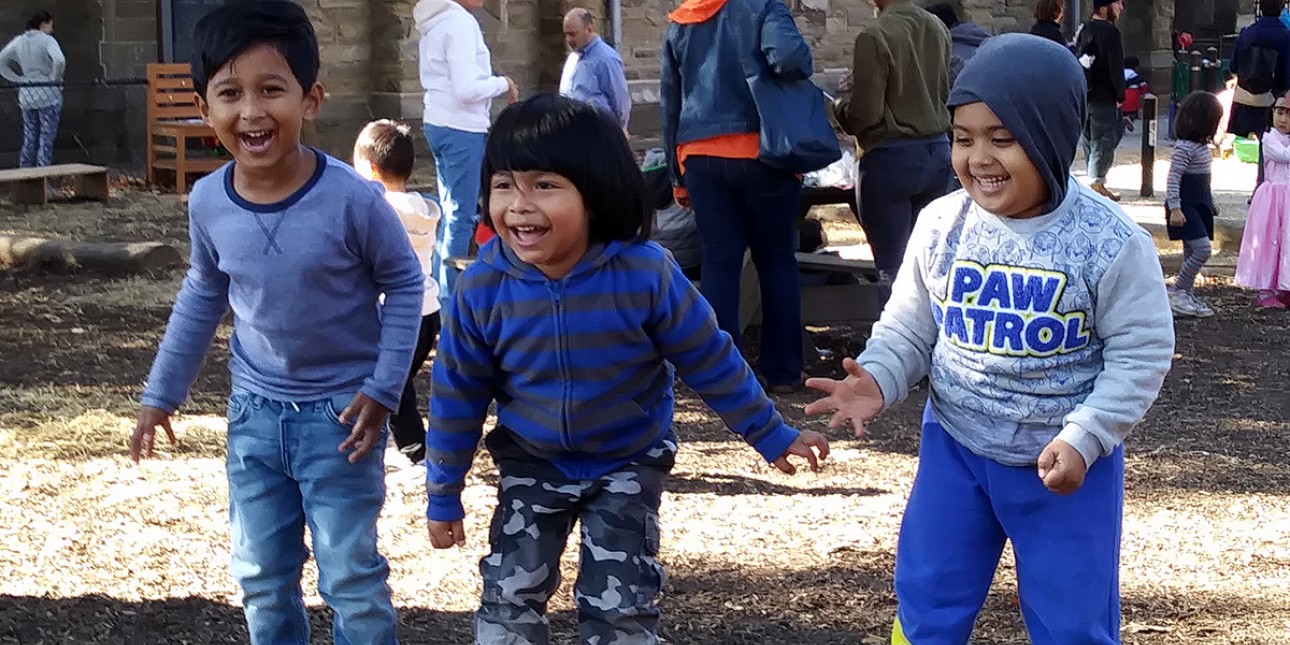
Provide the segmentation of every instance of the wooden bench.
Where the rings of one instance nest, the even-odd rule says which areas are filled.
[[[41,167],[0,170],[0,183],[10,183],[10,198],[15,204],[40,205],[48,203],[49,178],[73,177],[73,191],[76,196],[103,201],[109,198],[109,182],[106,167],[83,164],[60,164]]]
[[[188,139],[216,137],[213,129],[203,121],[196,99],[190,65],[186,64],[154,63],[147,66],[147,181],[149,185],[156,185],[156,169],[174,172],[176,192],[182,194],[187,192],[189,174],[206,174],[219,168],[231,158],[226,155],[190,158],[188,146]]]

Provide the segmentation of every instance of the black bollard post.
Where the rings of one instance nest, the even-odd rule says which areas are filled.
[[[1206,49],[1206,58],[1209,62],[1208,69],[1208,81],[1204,90],[1213,93],[1217,93],[1222,89],[1223,81],[1221,73],[1222,62],[1219,57],[1219,48],[1212,46]]]
[[[1190,78],[1189,76],[1190,85],[1188,93],[1204,90],[1202,78],[1202,53],[1198,50],[1194,50],[1190,52]]]
[[[1141,160],[1141,178],[1140,197],[1152,197],[1154,193],[1154,166],[1158,127],[1158,98],[1153,94],[1147,94],[1142,97],[1141,111],[1142,131]]]

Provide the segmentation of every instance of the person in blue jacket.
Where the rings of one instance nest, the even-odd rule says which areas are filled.
[[[679,204],[694,209],[703,251],[700,289],[715,311],[720,328],[739,342],[742,335],[740,312],[740,283],[746,251],[751,250],[764,301],[758,369],[773,393],[789,393],[802,388],[803,355],[800,284],[795,256],[797,218],[802,182],[795,174],[759,162],[759,134],[761,119],[795,119],[793,114],[759,114],[743,68],[757,55],[764,56],[772,74],[791,80],[810,78],[814,68],[811,51],[783,3],[775,0],[687,0],[672,12],[661,54],[661,99],[664,147]],[[738,26],[747,23],[759,25],[759,42],[745,42],[754,36]]]

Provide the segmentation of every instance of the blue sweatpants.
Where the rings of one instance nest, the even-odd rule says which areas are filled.
[[[1006,540],[1013,541],[1021,609],[1033,645],[1098,645],[1119,643],[1120,608],[1118,574],[1123,496],[1123,448],[1094,462],[1082,487],[1067,497],[1046,490],[1034,466],[1012,467],[975,455],[946,433],[929,406],[924,413],[918,471],[900,530],[895,571],[895,589],[899,606],[893,644],[968,644],[975,619],[987,595]]]

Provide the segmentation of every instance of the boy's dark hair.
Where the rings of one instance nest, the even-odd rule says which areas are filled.
[[[360,132],[355,143],[353,153],[355,157],[367,160],[377,172],[381,178],[394,180],[405,181],[411,176],[415,158],[415,153],[413,136],[409,127],[387,119],[382,119],[367,124]]]
[[[1260,0],[1259,5],[1260,15],[1264,17],[1279,17],[1285,6],[1285,0]]]
[[[946,3],[939,3],[927,7],[926,10],[941,20],[942,23],[948,28],[952,28],[960,22],[958,15],[952,4]]]
[[[1197,91],[1184,98],[1177,111],[1174,132],[1175,139],[1203,143],[1212,139],[1216,134],[1223,115],[1222,105],[1214,95],[1203,91]]]
[[[1035,6],[1034,16],[1037,21],[1052,22],[1056,22],[1064,11],[1064,0],[1038,0]]]
[[[53,21],[53,15],[48,10],[39,10],[33,14],[26,24],[26,29],[31,30],[40,29],[43,24]]]
[[[556,95],[540,94],[509,106],[501,113],[487,136],[482,174],[482,213],[486,225],[495,229],[490,214],[488,185],[493,175],[501,172],[542,171],[558,174],[570,180],[581,195],[590,218],[590,237],[593,242],[644,240],[649,238],[653,223],[653,209],[644,179],[618,123],[611,116],[588,104]]]
[[[199,21],[193,33],[192,72],[195,91],[205,98],[208,83],[211,77],[226,64],[254,46],[264,44],[271,45],[281,54],[305,92],[309,91],[318,80],[320,59],[316,35],[312,25],[301,6],[288,0],[234,0],[217,8]]]
[[[1133,56],[1128,56],[1123,59],[1124,61],[1124,68],[1136,71],[1140,65],[1140,61],[1137,57]]]

